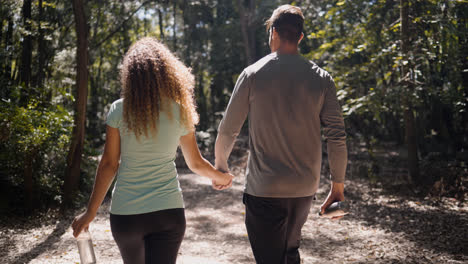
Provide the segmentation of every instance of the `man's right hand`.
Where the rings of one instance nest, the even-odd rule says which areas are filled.
[[[340,183],[332,182],[331,187],[331,189],[327,197],[321,206],[321,213],[324,214],[325,210],[329,206],[334,202],[340,201],[344,201],[344,183]],[[331,219],[338,219],[342,217],[342,216],[333,218]]]

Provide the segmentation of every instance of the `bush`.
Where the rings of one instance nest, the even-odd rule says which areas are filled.
[[[52,201],[60,202],[61,196],[61,187],[63,183],[63,174],[66,164],[66,160],[72,127],[72,116],[63,107],[40,103],[32,99],[26,107],[20,107],[11,101],[1,100],[0,105],[0,168],[1,194],[3,207],[15,207],[28,196],[37,205],[47,206]],[[24,186],[26,177],[32,177],[33,189],[32,193],[26,193],[18,191]]]

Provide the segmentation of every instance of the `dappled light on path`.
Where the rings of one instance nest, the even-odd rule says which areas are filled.
[[[351,214],[337,222],[317,217],[318,209],[328,190],[329,182],[322,176],[322,184],[303,231],[301,254],[304,263],[456,263],[464,263],[468,261],[466,236],[468,219],[467,207],[436,207],[423,200],[419,200],[415,198],[392,195],[375,187],[371,189],[366,181],[351,178],[347,180],[345,194],[351,205]],[[242,198],[244,176],[238,176],[235,180],[232,188],[221,192],[212,189],[209,180],[187,172],[180,172],[180,180],[186,207],[187,227],[185,237],[179,253],[178,264],[240,264],[255,263],[253,258],[244,224],[244,209]],[[42,226],[38,225],[27,230],[12,226],[1,227],[0,246],[8,252],[0,255],[1,263],[79,263],[79,257],[69,224],[72,219],[65,219]],[[119,252],[111,234],[108,217],[108,203],[105,203],[90,228],[98,262],[117,264],[122,263]]]

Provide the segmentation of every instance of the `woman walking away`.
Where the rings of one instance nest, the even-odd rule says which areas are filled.
[[[113,236],[118,246],[125,264],[156,263],[175,263],[179,248],[184,235],[186,223],[182,195],[174,162],[177,147],[179,143],[189,168],[196,173],[209,178],[221,185],[230,185],[232,181],[232,174],[219,172],[201,156],[196,142],[194,126],[198,121],[193,95],[194,78],[189,69],[174,56],[163,44],[152,38],[144,38],[133,44],[125,56],[121,70],[122,98],[112,104],[107,116],[106,141],[103,155],[98,168],[93,189],[87,209],[84,213],[77,216],[72,223],[73,235],[78,236],[82,230],[88,228],[116,174],[117,178],[112,196],[110,215],[110,223]]]

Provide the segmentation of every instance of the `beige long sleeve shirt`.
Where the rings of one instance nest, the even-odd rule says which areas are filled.
[[[246,174],[245,192],[252,195],[262,197],[301,197],[314,195],[318,188],[322,157],[321,128],[326,139],[331,178],[335,182],[344,182],[347,160],[346,136],[341,107],[337,99],[335,85],[332,78],[327,72],[298,54],[291,55],[272,53],[245,69],[239,76],[223,118],[219,126],[215,149],[216,165],[222,169],[228,170],[227,161],[237,136],[247,116],[249,121],[249,156]]]

